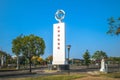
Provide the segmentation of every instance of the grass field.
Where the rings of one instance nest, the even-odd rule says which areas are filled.
[[[85,77],[85,75],[78,75],[72,74],[74,75],[59,75],[45,76],[38,77],[34,78],[36,77],[32,78],[25,78],[15,79],[18,80],[71,80],[79,78]]]
[[[68,74],[61,75],[57,75],[45,76],[34,77],[24,78],[14,78],[9,80],[120,80],[120,72],[116,72],[118,73],[109,73],[107,74],[103,73],[99,73],[95,74],[97,73],[91,75],[91,74],[84,73],[72,74],[68,75]]]

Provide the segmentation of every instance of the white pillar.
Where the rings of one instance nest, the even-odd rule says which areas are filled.
[[[100,71],[103,72],[107,71],[105,69],[105,60],[103,58],[101,61],[101,67]]]
[[[56,65],[64,65],[66,63],[65,54],[65,23],[61,22],[59,23],[53,24],[53,63],[51,64]]]
[[[1,66],[4,66],[4,55],[2,55],[1,58]]]

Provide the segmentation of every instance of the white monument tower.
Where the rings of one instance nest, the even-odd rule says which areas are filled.
[[[55,15],[55,19],[59,22],[55,24],[53,24],[53,63],[51,64],[56,65],[58,65],[59,67],[63,66],[62,67],[66,64],[65,53],[65,23],[61,21],[63,20],[65,16],[65,12],[62,10],[58,10]]]

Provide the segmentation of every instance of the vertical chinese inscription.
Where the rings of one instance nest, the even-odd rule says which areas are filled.
[[[58,34],[57,32],[58,36],[57,41],[58,39],[57,44],[57,49],[60,49],[60,26],[57,27],[57,30]]]

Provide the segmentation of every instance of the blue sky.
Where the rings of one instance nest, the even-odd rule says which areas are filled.
[[[14,39],[21,34],[26,35],[33,34],[41,37],[45,40],[46,46],[45,53],[43,57],[45,57],[52,54],[52,44],[53,24],[58,22],[54,19],[55,12],[59,9],[63,9],[66,13],[65,19],[63,21],[65,22],[66,26],[66,44],[70,44],[72,45],[70,53],[70,57],[73,58],[82,58],[83,53],[88,49],[91,55],[97,50],[101,50],[107,53],[108,56],[120,56],[120,46],[119,48],[120,42],[120,37],[118,36],[111,36],[106,34],[106,33],[108,29],[108,24],[107,19],[112,16],[116,18],[120,17],[120,0],[0,0],[0,49],[1,49],[13,55],[12,50],[11,52],[12,44],[12,40]]]

